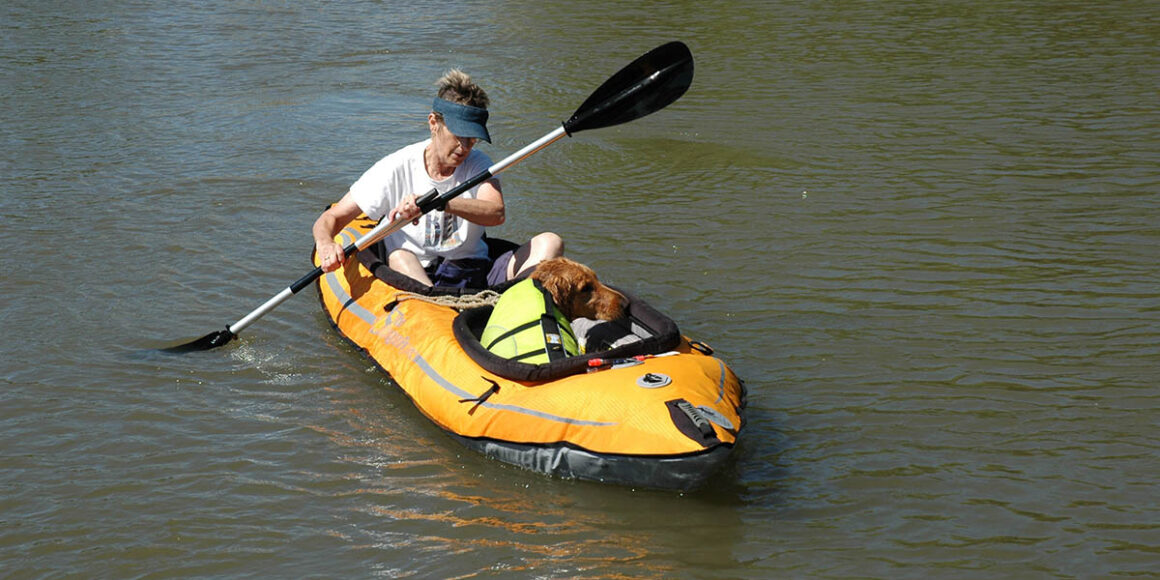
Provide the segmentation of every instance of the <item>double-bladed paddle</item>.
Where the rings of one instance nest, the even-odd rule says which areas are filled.
[[[558,128],[445,193],[433,189],[419,198],[416,203],[423,214],[443,209],[449,201],[560,139],[577,132],[622,124],[658,111],[675,101],[687,91],[692,81],[694,68],[692,54],[685,44],[674,41],[657,47],[633,61],[607,80]],[[179,353],[207,350],[227,344],[248,326],[315,281],[324,273],[320,266],[312,271],[224,330],[213,332],[199,339],[162,350]],[[398,231],[414,218],[381,223],[372,230],[343,249],[345,259]]]

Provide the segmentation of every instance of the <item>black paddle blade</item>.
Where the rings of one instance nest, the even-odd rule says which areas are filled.
[[[224,330],[211,333],[199,339],[183,344],[167,348],[161,349],[162,352],[175,353],[184,353],[210,350],[226,344],[237,337],[228,328]]]
[[[673,41],[656,48],[635,60],[606,81],[580,106],[569,120],[563,123],[565,131],[570,135],[575,132],[611,126],[634,120],[660,110],[678,99],[685,93],[692,83],[694,67],[692,54],[686,45],[678,41]]]

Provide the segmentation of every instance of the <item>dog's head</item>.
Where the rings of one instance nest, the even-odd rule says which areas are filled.
[[[538,281],[551,295],[556,305],[567,319],[586,318],[602,320],[613,320],[622,316],[625,300],[624,295],[600,283],[593,269],[567,258],[555,258],[539,263],[530,278]]]

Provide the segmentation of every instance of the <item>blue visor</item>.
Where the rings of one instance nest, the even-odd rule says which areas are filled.
[[[444,123],[452,134],[458,137],[480,139],[492,143],[486,125],[489,114],[486,109],[455,103],[439,98],[435,98],[433,104],[433,111],[442,115]]]

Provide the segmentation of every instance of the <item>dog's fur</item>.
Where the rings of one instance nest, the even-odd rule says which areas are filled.
[[[530,277],[538,281],[552,297],[557,307],[568,320],[583,318],[602,320],[612,320],[622,317],[626,298],[618,292],[600,283],[594,271],[587,266],[566,258],[555,258],[539,263]]]

